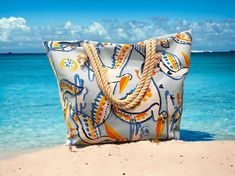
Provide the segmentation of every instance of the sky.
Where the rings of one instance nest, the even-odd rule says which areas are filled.
[[[38,1],[32,0],[7,0],[0,2],[0,52],[44,52],[41,43],[45,40],[92,40],[119,43],[132,43],[167,34],[177,33],[185,30],[192,29],[193,33],[193,50],[211,50],[216,51],[231,50],[235,50],[235,0],[205,0],[201,1],[197,0],[185,0],[177,1],[169,0],[163,1],[151,0],[147,1],[129,0],[102,0],[91,0],[87,1],[83,0],[64,1],[60,0],[53,1],[49,0],[42,0]]]

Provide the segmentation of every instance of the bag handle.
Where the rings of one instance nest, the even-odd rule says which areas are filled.
[[[99,86],[103,92],[105,96],[110,102],[112,104],[118,108],[124,110],[126,110],[134,108],[143,98],[150,84],[155,65],[159,63],[160,62],[161,54],[158,54],[156,50],[157,43],[156,39],[153,39],[146,41],[146,58],[142,75],[140,81],[137,86],[133,93],[129,95],[124,99],[119,99],[114,96],[108,83],[105,72],[104,71],[103,66],[100,60],[94,44],[88,43],[83,43],[82,45],[87,55],[83,54],[78,54],[78,59],[82,66],[88,59],[89,59],[91,66],[92,66]]]

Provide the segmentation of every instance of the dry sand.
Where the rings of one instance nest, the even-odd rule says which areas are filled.
[[[73,148],[72,153],[66,145],[25,154],[9,159],[0,161],[0,175],[3,176],[11,175],[54,176],[64,176],[62,175],[71,176],[87,176],[91,175],[95,176],[99,175],[106,176],[137,176],[141,175],[146,176],[153,176],[172,175],[176,176],[191,175],[199,176],[203,175],[214,176],[220,176],[235,175],[235,141],[222,141],[200,142],[189,142],[175,141],[161,142],[157,144],[149,141],[141,141],[141,142],[121,144],[115,144],[97,145],[80,148]]]

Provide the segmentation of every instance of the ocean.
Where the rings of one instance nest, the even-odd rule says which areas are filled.
[[[21,153],[48,147],[64,144],[66,129],[63,120],[63,115],[59,99],[58,90],[55,77],[45,54],[0,54],[0,150],[0,159]],[[181,140],[188,141],[228,140],[235,140],[235,53],[230,53],[223,52],[219,53],[192,53],[190,70],[184,84],[184,107],[181,124]]]

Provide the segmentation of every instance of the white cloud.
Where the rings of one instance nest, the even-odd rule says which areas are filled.
[[[109,32],[111,32],[106,30],[106,29],[101,23],[97,22],[93,22],[88,26],[86,26],[82,28],[81,32],[81,36],[84,37],[91,38],[91,40],[99,40],[99,41],[103,40],[107,41],[105,40],[110,40],[111,38]]]
[[[97,22],[93,22],[91,25],[84,29],[86,30],[83,32],[88,33],[102,35],[106,35],[107,33],[106,29],[101,24]]]
[[[193,29],[193,49],[205,49],[214,50],[235,49],[235,19],[228,19],[221,21],[216,21],[212,20],[204,21],[174,20],[163,17],[152,17],[151,19],[143,21],[132,20],[121,22],[117,20],[105,20],[101,22],[94,21],[87,25],[82,26],[70,21],[56,25],[48,25],[36,26],[29,28],[24,18],[18,17],[12,17],[8,18],[0,18],[0,52],[16,51],[24,50],[26,53],[28,49],[35,51],[43,51],[40,43],[44,40],[91,40],[115,42],[117,43],[136,42],[157,36],[164,35],[168,33],[174,33],[189,29]]]
[[[0,41],[8,41],[10,36],[14,35],[14,32],[18,32],[18,31],[22,32],[26,32],[30,30],[30,29],[26,24],[26,20],[24,18],[18,17],[11,17],[9,18],[0,18]]]
[[[128,36],[123,28],[117,28],[117,35],[123,38],[127,39],[128,37]]]
[[[73,27],[73,25],[71,21],[67,21],[65,24],[64,28],[69,30],[70,29],[74,28]]]
[[[74,25],[71,21],[67,21],[64,26],[64,29],[68,31],[67,32],[72,36],[75,37],[79,37],[79,35],[80,37],[79,32],[81,32],[82,28],[80,26],[76,25]]]

